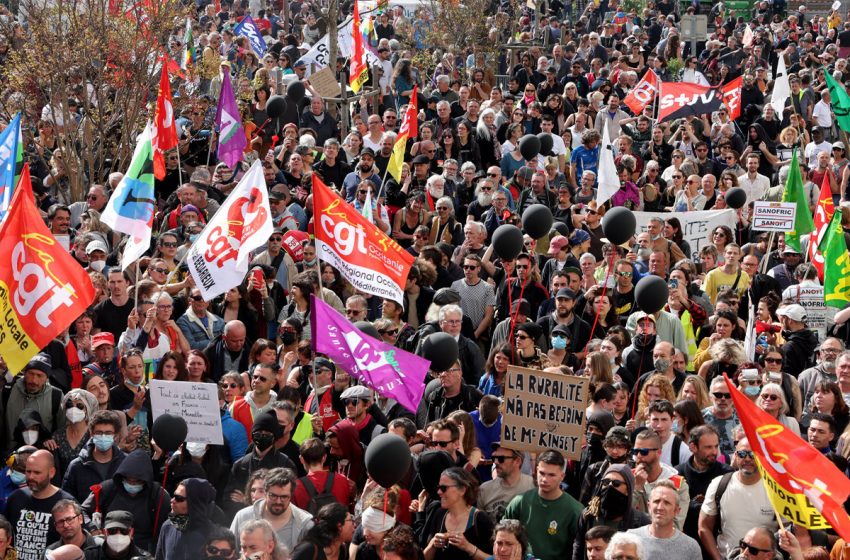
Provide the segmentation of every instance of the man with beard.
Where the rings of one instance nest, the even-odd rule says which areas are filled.
[[[650,523],[650,517],[645,513],[638,511],[632,506],[633,492],[635,480],[629,465],[625,464],[615,464],[608,466],[602,477],[598,488],[594,493],[589,505],[584,511],[579,521],[576,539],[574,545],[573,558],[582,559],[585,552],[585,534],[590,528],[602,525],[607,526],[612,526],[621,531],[644,526]]]
[[[707,425],[702,425],[694,428],[689,435],[689,448],[692,453],[691,458],[676,467],[677,472],[687,480],[690,491],[690,501],[683,531],[689,535],[696,535],[698,530],[699,513],[711,481],[733,470],[729,465],[717,461],[719,450],[719,434],[713,426]]]
[[[794,276],[795,269],[799,266],[803,259],[801,254],[795,249],[786,244],[782,254],[783,263],[776,266],[770,269],[767,274],[775,279],[779,285],[780,290],[784,290],[793,284],[797,283]]]
[[[672,486],[676,494],[676,510],[674,522],[675,527],[680,530],[684,525],[689,499],[689,488],[684,478],[672,467],[661,462],[662,449],[660,436],[653,429],[649,428],[638,433],[632,452],[636,466],[634,471],[635,479],[635,484],[633,505],[637,510],[653,514],[652,499],[654,492],[663,481],[668,481]]]
[[[14,547],[20,560],[41,560],[48,545],[58,540],[60,536],[53,521],[52,509],[61,500],[74,500],[72,496],[50,482],[56,475],[53,455],[45,450],[37,450],[26,461],[26,476],[27,488],[21,488],[12,493],[7,501],[6,516],[13,526],[15,536]]]
[[[477,507],[489,514],[494,519],[501,519],[504,513],[505,508],[514,496],[521,494],[533,488],[534,484],[532,477],[521,472],[523,457],[522,453],[503,447],[500,442],[493,442],[492,447],[493,451],[491,457],[495,468],[496,478],[486,482],[481,485],[478,496]]]
[[[567,342],[567,351],[574,354],[578,360],[582,360],[584,356],[584,350],[590,337],[591,329],[590,325],[574,313],[575,302],[576,298],[575,294],[570,288],[560,288],[556,294],[555,299],[555,311],[551,314],[538,320],[537,324],[543,328],[545,338],[549,340],[553,329],[559,325],[563,325],[572,335]]]
[[[342,192],[347,202],[352,203],[357,192],[358,187],[363,181],[368,180],[377,185],[381,185],[381,177],[374,172],[375,152],[370,148],[365,148],[361,151],[360,160],[356,169],[346,175],[342,185]]]
[[[812,398],[815,392],[815,386],[823,382],[837,382],[836,364],[837,358],[845,349],[842,341],[838,338],[828,337],[817,347],[817,361],[816,365],[803,371],[798,378],[802,402],[804,411],[811,410]]]
[[[270,523],[276,534],[278,542],[284,545],[287,550],[293,550],[313,525],[312,514],[290,503],[296,486],[296,477],[294,472],[285,468],[276,468],[268,472],[264,481],[265,498],[257,501],[252,505],[240,510],[233,519],[230,529],[237,537],[237,546],[239,546],[239,536],[242,529],[250,520],[264,519]]]
[[[714,479],[706,492],[699,518],[699,536],[705,548],[708,558],[715,560],[726,558],[728,554],[752,527],[766,527],[772,532],[778,529],[774,512],[749,442],[746,437],[737,443],[733,464],[739,470]],[[748,507],[740,507],[744,503]]]

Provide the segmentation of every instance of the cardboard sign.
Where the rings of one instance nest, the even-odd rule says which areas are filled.
[[[550,373],[532,369],[508,366],[505,390],[505,402],[503,406],[502,435],[501,441],[508,448],[519,451],[540,452],[551,449],[559,451],[568,459],[579,459],[581,455],[582,441],[585,431],[588,378]]]
[[[181,416],[186,420],[188,427],[188,433],[186,441],[219,445],[223,445],[223,437],[218,397],[218,386],[213,383],[200,383],[158,380],[151,380],[148,384],[150,393],[153,416],[154,420],[161,414],[168,413]]]
[[[683,237],[689,244],[691,248],[691,255],[685,255],[695,262],[699,262],[699,253],[702,248],[710,243],[710,232],[720,225],[726,225],[735,232],[736,226],[736,217],[735,210],[729,209],[722,210],[709,210],[689,212],[667,212],[663,213],[651,212],[634,212],[637,223],[637,233],[647,230],[650,218],[659,216],[663,221],[673,217],[678,218],[682,226]]]
[[[310,77],[310,83],[314,89],[318,92],[321,97],[326,98],[335,98],[341,96],[341,88],[339,83],[330,67],[327,66],[314,73]]]
[[[752,227],[753,230],[765,231],[786,232],[794,229],[796,213],[796,203],[792,202],[779,202],[755,201],[753,206]]]

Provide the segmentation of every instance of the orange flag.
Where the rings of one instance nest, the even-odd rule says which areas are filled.
[[[728,377],[723,375],[733,399],[735,408],[753,452],[768,495],[775,509],[781,516],[809,529],[825,529],[832,527],[846,541],[850,541],[850,518],[842,507],[850,492],[850,480],[828,459],[818,450],[789,430],[776,419],[758,407],[735,387]]]
[[[29,167],[25,165],[12,198],[8,214],[0,229],[0,254],[5,255],[7,265],[0,267],[0,352],[8,366],[9,371],[18,374],[27,362],[82,314],[93,301],[95,293],[93,285],[87,274],[53,236],[45,224],[35,204],[30,178]]]
[[[162,60],[162,70],[156,109],[152,139],[154,170],[154,174],[157,179],[162,179],[166,176],[165,157],[165,152],[177,147],[178,143],[168,72],[169,58],[164,56]]]
[[[810,239],[808,247],[810,262],[816,267],[821,283],[824,279],[824,256],[819,250],[819,244],[829,226],[830,221],[835,211],[828,173],[824,177],[813,221],[814,223],[814,230],[810,235]]]

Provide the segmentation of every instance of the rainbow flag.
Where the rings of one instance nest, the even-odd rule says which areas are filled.
[[[184,38],[184,47],[185,51],[181,65],[181,70],[187,70],[193,63],[195,59],[195,53],[194,42],[192,32],[191,20],[187,16],[186,23],[186,28]]]

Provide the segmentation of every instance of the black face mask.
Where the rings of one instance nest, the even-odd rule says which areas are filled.
[[[255,445],[260,451],[264,451],[268,449],[273,444],[275,439],[273,435],[269,434],[258,434],[253,437],[253,441]]]
[[[169,519],[178,531],[185,531],[189,521],[188,515],[184,514],[176,514],[172,512],[168,514]]]
[[[628,454],[624,454],[623,456],[615,458],[608,455],[607,458],[609,464],[623,464],[627,463],[628,459]]]
[[[601,491],[600,512],[604,518],[609,519],[616,516],[618,517],[624,515],[630,506],[629,501],[629,496],[623,494],[612,486],[609,486]]]
[[[293,344],[296,340],[296,333],[288,331],[283,331],[280,335],[281,340],[284,345],[288,345]]]

